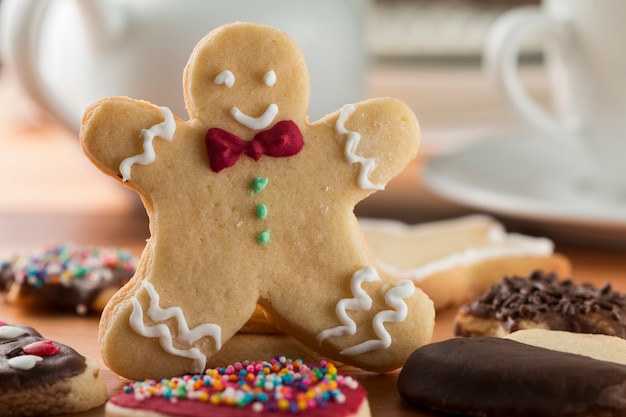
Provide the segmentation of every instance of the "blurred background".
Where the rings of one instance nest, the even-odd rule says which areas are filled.
[[[524,5],[537,5],[536,0],[356,0],[363,3],[362,29],[359,33],[364,47],[362,97],[395,96],[407,102],[417,115],[422,128],[422,145],[418,159],[385,189],[357,206],[357,215],[367,217],[390,217],[413,223],[452,217],[476,211],[440,198],[426,188],[419,178],[425,161],[437,156],[456,151],[483,141],[515,134],[527,128],[492,81],[487,78],[481,67],[481,55],[490,26],[496,18],[509,9]],[[6,63],[0,62],[0,224],[20,224],[20,233],[9,238],[23,246],[38,239],[38,218],[54,216],[58,234],[67,235],[87,224],[117,241],[147,233],[144,210],[134,194],[97,171],[85,158],[79,148],[76,130],[45,110],[25,90]],[[541,65],[541,50],[530,42],[524,48],[520,72],[530,91],[541,101],[546,97],[546,80]],[[527,225],[502,215],[502,219],[513,228],[529,230]],[[55,61],[64,61],[67,50],[58,50]],[[328,14],[317,18],[329,25]],[[171,83],[180,86],[180,75]],[[59,3],[83,0],[52,0]],[[7,0],[0,0],[0,12]],[[8,40],[0,38],[0,45]]]

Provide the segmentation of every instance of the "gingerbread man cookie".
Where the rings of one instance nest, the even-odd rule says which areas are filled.
[[[207,362],[246,322],[259,304],[278,328],[327,357],[368,370],[387,371],[399,368],[412,351],[430,341],[435,314],[431,300],[409,280],[400,280],[379,269],[366,244],[352,210],[356,203],[383,186],[415,156],[419,143],[419,128],[413,112],[398,99],[376,99],[348,105],[312,124],[307,121],[309,81],[303,54],[294,41],[281,31],[255,24],[239,23],[218,27],[197,44],[186,67],[183,84],[189,121],[182,121],[165,108],[123,97],[106,98],[86,109],[80,136],[85,153],[97,167],[139,193],[149,216],[151,234],[133,279],[110,300],[102,316],[99,338],[103,359],[112,370],[130,379],[156,378],[204,370]]]

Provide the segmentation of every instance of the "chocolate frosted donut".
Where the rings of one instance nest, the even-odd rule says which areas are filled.
[[[40,251],[18,254],[5,261],[0,261],[0,291],[6,291],[8,301],[14,304],[31,308],[47,308],[72,311],[82,315],[91,311],[100,312],[112,294],[130,279],[135,271],[137,261],[129,252],[118,248],[87,245],[62,244],[51,246]]]
[[[73,349],[65,345],[45,339],[37,331],[30,327],[0,322],[0,416],[8,417],[42,416],[71,413],[90,409],[103,403],[106,399],[106,387],[100,374],[99,365],[94,359],[82,356]]]
[[[561,330],[580,333],[596,333],[626,338],[626,295],[614,291],[609,283],[599,289],[590,284],[577,285],[572,280],[558,280],[556,275],[536,272],[527,277],[506,277],[499,283],[494,285],[475,301],[460,308],[455,321],[455,335],[460,336],[503,336],[519,329],[538,328],[554,330]]]
[[[428,345],[417,350],[408,359],[399,376],[398,387],[401,396],[411,404],[438,411],[488,417],[502,417],[601,416],[626,416],[626,366],[575,354],[560,352],[500,338],[482,337],[478,338],[458,338]]]

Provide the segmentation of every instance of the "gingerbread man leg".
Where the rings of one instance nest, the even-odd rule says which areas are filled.
[[[240,301],[225,318],[223,306],[213,301],[213,297],[234,291],[231,284],[238,279],[232,276],[221,279],[210,279],[213,274],[226,273],[217,268],[198,277],[180,267],[173,259],[184,259],[184,248],[160,247],[156,244],[155,252],[166,251],[167,256],[147,256],[151,265],[143,265],[139,273],[148,273],[149,277],[136,276],[131,286],[133,294],[120,304],[115,303],[122,300],[118,296],[107,308],[101,325],[103,329],[117,329],[105,333],[101,340],[106,363],[113,370],[131,378],[148,375],[159,376],[166,375],[174,370],[179,373],[204,371],[207,358],[216,352],[242,327],[252,314],[256,305],[256,299],[249,285],[238,284],[247,290],[236,298]],[[191,293],[199,299],[205,298],[205,302],[181,305],[176,301],[189,297]],[[168,265],[160,265],[160,260],[170,259]],[[124,345],[115,342],[124,339]],[[135,375],[133,369],[142,369]],[[211,283],[209,288],[206,284],[208,279]],[[146,356],[145,351],[153,352]]]
[[[340,249],[346,242],[341,239],[337,243],[332,257],[304,262],[288,273],[289,276],[281,276],[262,298],[261,304],[277,324],[305,344],[336,360],[371,371],[386,372],[400,367],[407,356],[413,351],[416,344],[421,345],[430,342],[434,320],[434,311],[430,299],[409,280],[400,280],[382,271],[364,252],[355,265],[355,258]],[[294,281],[294,275],[306,283],[305,292],[297,295],[285,288],[285,282]],[[298,308],[293,308],[293,303],[286,298],[299,297]],[[307,263],[315,266],[310,268],[303,266]],[[356,266],[339,268],[335,265]]]

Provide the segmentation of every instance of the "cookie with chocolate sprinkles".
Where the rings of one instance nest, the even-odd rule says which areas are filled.
[[[537,328],[582,333],[605,334],[626,339],[626,295],[614,290],[609,282],[600,288],[589,283],[577,284],[570,279],[559,280],[556,275],[537,271],[526,277],[506,277],[474,301],[461,307],[455,319],[455,335],[460,336],[503,336],[521,329]]]

